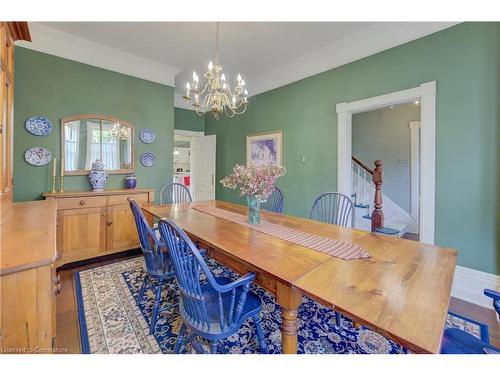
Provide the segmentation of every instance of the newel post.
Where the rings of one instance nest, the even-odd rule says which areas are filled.
[[[375,168],[373,174],[372,180],[375,186],[374,205],[374,209],[372,213],[372,225],[371,229],[373,233],[376,228],[380,228],[384,226],[384,217],[382,209],[382,193],[383,171],[383,164],[382,160],[377,160],[374,162]]]

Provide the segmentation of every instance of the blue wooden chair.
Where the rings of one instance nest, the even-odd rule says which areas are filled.
[[[443,354],[500,354],[500,349],[495,347],[488,343],[479,339],[464,331],[456,328],[449,328],[444,331],[442,343],[441,352]],[[497,313],[500,314],[500,293],[489,289],[485,289],[484,294],[493,299],[493,306]]]
[[[169,219],[162,219],[158,224],[162,239],[168,246],[181,296],[179,308],[183,322],[174,349],[174,353],[179,353],[183,343],[192,342],[196,352],[204,352],[199,340],[195,340],[197,335],[210,341],[210,353],[217,353],[219,341],[232,335],[238,331],[246,320],[250,318],[254,320],[260,351],[267,353],[267,347],[260,321],[260,314],[262,307],[262,302],[258,296],[249,290],[251,282],[255,279],[255,274],[250,273],[234,281],[221,277],[215,278],[209,269],[200,253],[185,232]],[[200,282],[200,277],[204,273],[207,282]],[[191,334],[186,335],[187,328]]]
[[[348,227],[354,227],[355,221],[355,211],[354,204],[350,198],[343,194],[335,192],[327,192],[318,196],[313,203],[309,216],[310,219],[332,224]]]
[[[314,201],[310,211],[309,218],[315,220],[327,223],[354,228],[355,216],[355,209],[354,204],[350,198],[343,194],[335,192],[327,192],[318,196]],[[335,312],[337,326],[340,326],[341,322],[341,313]]]
[[[149,333],[153,335],[159,313],[172,308],[178,305],[177,303],[167,305],[160,309],[162,298],[161,294],[163,287],[169,280],[173,280],[175,275],[170,257],[165,244],[159,238],[156,234],[157,228],[151,228],[138,204],[133,199],[128,198],[136,225],[144,260],[143,268],[146,274],[137,297],[136,303],[140,306],[143,297],[147,288],[150,288],[155,297],[153,310],[149,326]]]
[[[187,203],[192,202],[191,194],[189,190],[185,185],[177,183],[166,184],[161,190],[160,193],[160,204],[168,204]]]
[[[283,212],[284,204],[284,194],[280,188],[276,187],[275,188],[272,194],[268,197],[267,201],[262,204],[261,208],[269,211],[277,213],[281,213]]]

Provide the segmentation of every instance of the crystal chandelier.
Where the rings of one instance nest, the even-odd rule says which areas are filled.
[[[236,87],[231,90],[225,76],[219,63],[219,24],[217,21],[216,34],[216,45],[215,64],[210,61],[208,65],[208,70],[204,75],[206,83],[200,85],[199,78],[194,70],[191,83],[187,81],[186,88],[186,93],[183,97],[187,103],[190,103],[198,115],[202,115],[206,112],[211,111],[215,119],[218,119],[220,114],[225,113],[230,117],[244,113],[248,104],[248,93],[246,87],[246,83],[238,72]]]
[[[129,138],[130,134],[130,130],[129,128],[118,123],[115,123],[111,129],[110,128],[110,132],[111,136],[120,140],[126,140]]]

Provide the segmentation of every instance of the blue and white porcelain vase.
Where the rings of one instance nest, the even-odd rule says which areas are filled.
[[[104,191],[104,186],[107,181],[108,175],[104,168],[104,164],[98,159],[92,164],[92,168],[88,175],[89,181],[92,187],[93,191]]]
[[[137,179],[135,175],[129,175],[127,176],[126,177],[126,185],[127,189],[132,189],[136,188],[137,183]]]

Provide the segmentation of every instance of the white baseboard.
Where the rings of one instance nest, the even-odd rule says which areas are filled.
[[[491,309],[493,309],[491,298],[486,297],[483,293],[483,290],[487,288],[495,290],[500,290],[500,276],[460,266],[456,266],[451,295],[457,298]]]

